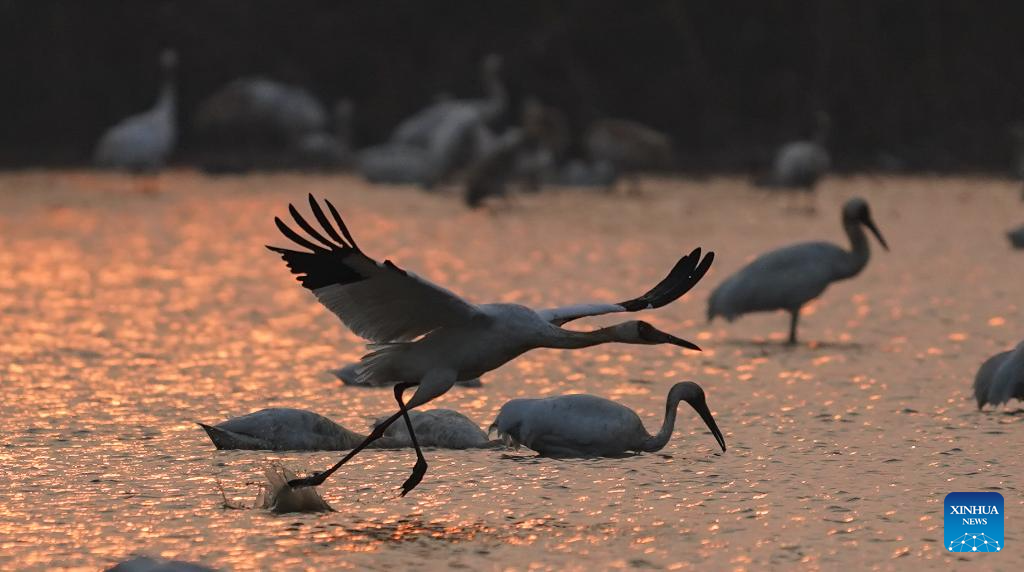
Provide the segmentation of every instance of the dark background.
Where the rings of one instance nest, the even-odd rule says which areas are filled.
[[[358,2],[197,0],[193,1],[0,0],[0,104],[4,123],[0,133],[0,163],[7,166],[80,164],[87,161],[95,140],[107,125],[153,104],[158,83],[157,54],[164,45],[178,49],[182,140],[175,160],[187,163],[190,149],[189,117],[200,99],[237,76],[260,73],[308,87],[326,103],[345,95],[356,101],[358,144],[381,142],[396,123],[443,91],[464,97],[481,94],[478,59],[489,50],[505,55],[504,75],[516,104],[531,93],[564,110],[575,130],[602,116],[632,118],[668,132],[677,144],[681,168],[689,170],[744,170],[764,159],[777,142],[808,133],[814,109],[827,109],[834,121],[830,147],[840,170],[904,166],[910,170],[1007,172],[1010,159],[1009,124],[1024,117],[1024,2],[906,0],[622,2],[598,0],[454,1],[387,0]]]

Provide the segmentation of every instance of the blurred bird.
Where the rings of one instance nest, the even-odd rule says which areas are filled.
[[[354,448],[366,439],[366,435],[356,433],[315,412],[290,408],[270,408],[227,420],[216,425],[200,424],[218,449],[283,450],[346,450]],[[493,445],[478,425],[457,411],[445,409],[423,411],[411,411],[410,416],[420,446],[453,449],[481,448]],[[404,426],[396,424],[387,428],[382,438],[370,444],[371,448],[412,448],[412,441]],[[383,422],[379,419],[374,426]]]
[[[781,146],[776,154],[771,173],[767,177],[754,181],[758,186],[788,188],[809,191],[813,190],[818,181],[827,173],[831,165],[831,159],[826,147],[831,121],[827,113],[819,112],[815,114],[816,126],[812,139],[789,142]]]
[[[469,112],[484,126],[492,126],[505,113],[508,103],[507,91],[501,78],[502,58],[496,54],[489,54],[483,58],[481,65],[481,76],[486,96],[482,99],[456,99],[442,98],[403,121],[396,127],[390,140],[391,144],[415,146],[425,148],[430,146],[436,133],[454,112]]]
[[[639,190],[638,173],[646,170],[667,168],[671,166],[672,158],[672,144],[668,136],[642,124],[624,119],[602,119],[593,122],[584,137],[584,144],[589,158],[595,162],[608,162],[614,167],[616,174],[630,177],[633,191]]]
[[[164,50],[159,57],[163,77],[159,96],[154,106],[145,112],[125,118],[107,130],[98,141],[94,153],[94,161],[98,166],[140,172],[153,172],[161,169],[173,151],[177,137],[176,116],[176,87],[174,74],[177,64],[177,54],[171,50]]]
[[[282,234],[308,252],[268,246],[271,251],[279,253],[304,286],[356,333],[371,342],[374,351],[361,359],[360,377],[367,380],[400,381],[393,390],[400,410],[379,424],[363,442],[329,469],[311,477],[291,482],[292,486],[315,486],[320,484],[369,443],[382,437],[386,428],[403,417],[418,458],[412,474],[403,485],[403,496],[415,487],[426,473],[427,463],[420,450],[408,412],[447,392],[456,381],[476,378],[535,348],[579,349],[613,342],[644,345],[667,344],[698,350],[695,344],[660,331],[645,322],[629,321],[587,332],[571,331],[560,326],[583,317],[658,308],[678,299],[701,279],[713,262],[713,252],[702,259],[700,248],[681,258],[666,278],[643,296],[615,304],[586,304],[536,311],[517,304],[473,304],[449,291],[409,273],[388,260],[380,263],[361,252],[333,204],[325,202],[334,220],[333,226],[316,200],[310,195],[308,201],[321,230],[315,228],[290,204],[289,211],[296,224],[311,238],[304,237],[275,217],[275,222]],[[402,398],[405,389],[418,387],[407,404]]]
[[[1024,401],[1024,342],[1021,342],[1012,350],[999,353],[986,360],[979,369],[976,375],[974,383],[974,391],[979,410],[987,404],[998,406],[1006,403],[1012,398]]]
[[[182,561],[156,559],[144,556],[136,556],[119,563],[112,567],[107,569],[107,572],[214,572],[213,569],[193,563]]]
[[[344,99],[335,104],[333,122],[334,133],[330,133],[331,119],[323,105],[308,90],[257,76],[236,79],[205,99],[199,106],[194,123],[196,131],[212,151],[205,165],[209,170],[245,170],[256,168],[336,167],[345,165],[351,153],[351,129],[354,108],[351,101]]]
[[[673,386],[667,396],[665,417],[658,433],[652,436],[648,433],[639,417],[632,409],[611,400],[590,395],[578,394],[535,399],[514,399],[503,405],[489,432],[497,431],[498,436],[507,444],[514,446],[524,445],[544,456],[559,457],[592,457],[621,455],[630,451],[654,452],[663,449],[673,433],[679,401],[684,401],[691,405],[704,421],[724,452],[727,448],[724,439],[706,403],[704,391],[695,382],[680,382]]]
[[[887,244],[873,221],[867,202],[861,198],[852,198],[845,203],[842,210],[842,224],[851,244],[850,252],[828,242],[806,242],[772,251],[762,255],[720,284],[710,296],[707,315],[709,322],[717,316],[722,316],[731,321],[744,314],[763,311],[786,310],[791,314],[789,344],[797,343],[797,326],[801,307],[824,292],[831,283],[856,276],[867,264],[870,254],[867,238],[861,226],[867,227],[887,251]]]
[[[485,198],[505,196],[509,179],[514,176],[520,155],[529,143],[526,133],[522,128],[510,128],[496,140],[483,155],[471,164],[465,185],[464,201],[469,208],[479,208]]]

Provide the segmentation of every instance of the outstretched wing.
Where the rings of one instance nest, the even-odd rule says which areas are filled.
[[[358,247],[337,210],[331,202],[324,200],[338,228],[333,226],[315,199],[309,195],[310,207],[325,236],[302,217],[293,205],[289,205],[289,211],[295,222],[312,240],[301,235],[275,216],[275,223],[283,235],[310,252],[267,246],[269,250],[281,254],[288,267],[304,287],[312,291],[320,302],[339,317],[354,333],[372,342],[395,342],[412,340],[437,328],[459,324],[485,317],[478,308],[450,291],[399,268],[389,260],[379,263],[365,255]]]
[[[621,312],[631,312],[662,307],[674,301],[683,295],[699,282],[709,269],[714,259],[714,252],[709,252],[701,260],[701,248],[696,248],[690,254],[683,257],[677,262],[666,278],[640,297],[615,304],[602,303],[582,304],[542,310],[538,312],[543,319],[559,326],[579,318]]]

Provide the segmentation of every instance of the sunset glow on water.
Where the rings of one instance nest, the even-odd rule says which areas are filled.
[[[739,179],[696,181],[650,179],[643,197],[576,191],[520,196],[493,211],[469,212],[456,197],[404,188],[372,188],[352,177],[287,175],[208,178],[187,171],[165,174],[157,194],[139,194],[129,178],[76,172],[0,175],[0,479],[0,569],[101,569],[134,553],[182,559],[227,569],[399,569],[416,566],[522,569],[769,569],[801,563],[819,568],[908,566],[949,567],[957,558],[942,547],[942,499],[951,490],[995,490],[1007,497],[1007,547],[999,566],[1019,567],[1020,455],[1020,413],[976,411],[970,384],[980,362],[1021,340],[1024,257],[1010,250],[1003,234],[1023,213],[1010,183],[973,179],[881,178],[829,179],[820,189],[815,217],[786,212],[775,197],[755,192]],[[284,244],[272,221],[311,192],[338,204],[361,247],[479,302],[514,302],[539,307],[630,298],[653,286],[679,257],[698,245],[717,252],[711,273],[687,297],[642,318],[701,345],[702,354],[670,346],[604,346],[576,352],[534,351],[485,376],[482,388],[455,388],[432,405],[460,410],[486,429],[507,399],[584,392],[615,399],[636,410],[652,433],[661,423],[667,389],[682,379],[700,382],[729,447],[724,455],[693,411],[682,406],[674,437],[662,452],[616,459],[550,460],[523,450],[426,451],[431,466],[422,484],[404,499],[396,493],[415,460],[412,451],[364,451],[320,489],[335,513],[277,515],[251,507],[271,461],[303,473],[329,467],[338,454],[215,450],[195,421],[214,422],[271,406],[310,408],[356,431],[396,408],[390,391],[346,387],[326,372],[360,358],[365,346],[300,286],[264,244]],[[780,313],[749,316],[731,324],[704,321],[707,298],[714,285],[763,251],[798,240],[844,241],[838,207],[853,194],[866,196],[893,251],[874,251],[866,270],[805,308],[799,347],[784,348],[788,318]],[[588,329],[620,320],[615,316],[581,322]]]

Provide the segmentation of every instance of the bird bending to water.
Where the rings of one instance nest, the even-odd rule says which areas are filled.
[[[399,380],[393,391],[400,410],[383,421],[361,443],[332,467],[312,477],[292,481],[292,486],[318,486],[367,445],[381,437],[388,426],[403,417],[418,459],[410,477],[402,485],[404,496],[420,482],[427,467],[407,410],[423,405],[448,391],[456,381],[476,378],[535,348],[579,349],[611,342],[648,345],[667,344],[698,350],[697,345],[661,331],[643,321],[629,321],[587,332],[568,330],[560,326],[583,317],[658,308],[678,299],[702,278],[713,262],[713,252],[703,257],[699,248],[679,260],[665,279],[642,296],[615,304],[584,304],[536,311],[517,304],[474,304],[385,260],[382,264],[367,256],[357,245],[338,211],[329,200],[325,202],[333,218],[334,225],[311,194],[308,201],[321,230],[316,229],[290,204],[289,211],[296,224],[313,239],[306,238],[275,217],[278,230],[308,252],[270,246],[266,248],[280,254],[301,283],[354,332],[370,342],[373,351],[361,359],[360,378],[370,382]],[[418,387],[407,403],[402,396],[409,387]]]
[[[94,161],[98,166],[133,171],[156,171],[162,167],[172,152],[177,138],[176,117],[176,91],[174,73],[177,63],[176,52],[165,49],[161,54],[160,61],[163,77],[161,89],[155,105],[147,111],[125,118],[107,130],[99,140],[94,152]]]
[[[786,310],[791,314],[789,344],[795,344],[797,340],[797,327],[801,306],[822,294],[831,283],[856,276],[866,265],[870,256],[868,241],[862,227],[866,225],[887,251],[889,247],[873,221],[867,202],[861,198],[852,198],[845,203],[842,212],[842,224],[851,244],[850,252],[828,242],[806,242],[775,250],[762,255],[719,285],[711,294],[707,313],[709,322],[717,316],[722,316],[731,321],[744,314],[763,311]]]
[[[687,381],[675,384],[668,393],[665,417],[658,433],[654,436],[648,433],[638,415],[631,409],[619,403],[597,396],[578,394],[536,399],[515,399],[504,404],[491,427],[505,443],[517,446],[521,444],[545,456],[558,457],[592,457],[620,455],[630,451],[653,452],[661,450],[669,441],[675,424],[679,401],[688,402],[705,422],[724,452],[727,448],[724,439],[706,403],[704,391],[697,383]]]
[[[1012,398],[1024,401],[1024,342],[1020,342],[1015,349],[999,353],[986,360],[978,370],[974,383],[974,391],[979,410],[987,404],[998,406],[1008,402]]]
[[[243,449],[254,450],[351,450],[366,439],[366,435],[353,432],[328,418],[311,411],[289,408],[269,408],[238,417],[232,418],[213,426],[199,423],[219,450]],[[436,409],[424,411],[410,411],[410,418],[421,446],[449,449],[483,448],[494,445],[476,423],[457,411],[446,409]],[[383,437],[368,446],[375,448],[407,448],[412,446],[412,441],[404,426],[394,424],[385,431]]]

